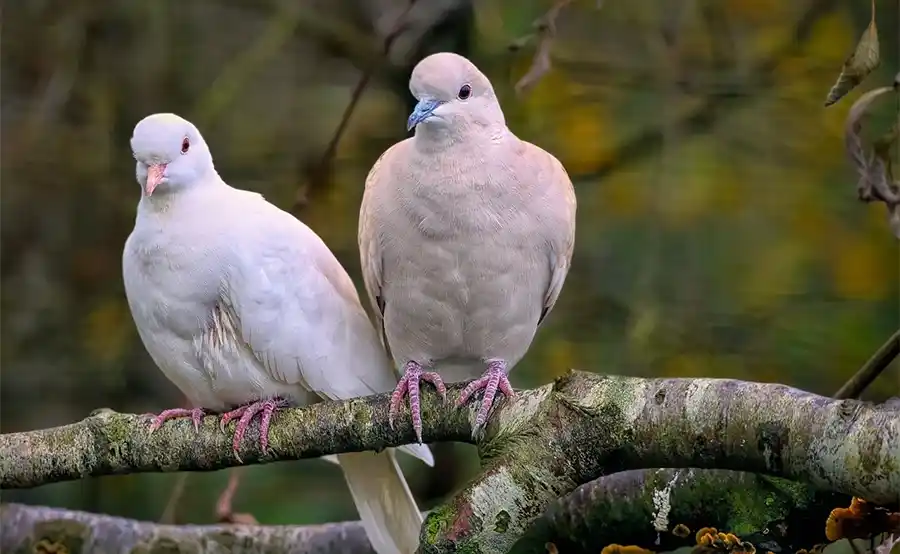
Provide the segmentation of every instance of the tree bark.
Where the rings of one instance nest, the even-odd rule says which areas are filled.
[[[610,543],[631,544],[650,549],[668,551],[694,543],[694,534],[699,528],[710,526],[736,533],[756,547],[757,551],[792,552],[825,541],[824,521],[833,507],[849,505],[849,496],[810,489],[801,484],[780,479],[740,472],[690,469],[655,469],[621,472],[589,482],[553,504],[518,541],[511,552],[545,554],[547,541],[555,544],[558,551],[570,554],[594,554]],[[242,552],[373,554],[360,522],[346,522],[308,526],[167,525],[55,508],[11,504],[0,507],[0,552],[35,552],[37,544],[65,546],[70,554],[98,552],[151,552],[167,547],[169,552],[215,552],[239,541]],[[690,534],[679,536],[671,532],[677,523],[688,527]]]
[[[360,522],[347,522],[307,526],[192,525],[177,526],[138,521],[104,515],[44,507],[10,504],[0,506],[0,551],[12,554],[40,552],[66,552],[71,554],[110,553],[150,554],[158,552],[188,554],[217,554],[226,552],[296,554],[374,554]]]
[[[757,552],[791,553],[826,541],[825,522],[832,508],[850,505],[850,496],[816,489],[796,482],[757,474],[724,470],[670,469],[629,470],[610,475],[583,485],[565,497],[554,502],[544,515],[536,521],[514,545],[511,554],[546,554],[545,543],[553,542],[558,551],[569,554],[595,554],[610,544],[633,545],[655,551],[670,551],[695,544],[695,533],[702,527],[712,527],[737,534],[740,538],[753,544]],[[687,527],[689,535],[681,536],[672,532],[678,524]]]
[[[738,470],[778,476],[881,503],[897,502],[900,491],[900,410],[853,400],[833,400],[781,385],[721,379],[641,379],[573,372],[544,387],[519,392],[513,400],[504,400],[478,444],[485,470],[447,503],[430,512],[423,526],[420,552],[507,552],[552,502],[585,483],[609,473],[647,467],[685,467]],[[140,417],[102,410],[79,423],[53,429],[0,436],[0,486],[11,489],[105,474],[157,471],[213,470],[237,465],[228,436],[218,431],[214,417],[207,417],[199,434],[194,432],[188,420],[168,424],[151,435]],[[275,416],[270,437],[270,451],[263,455],[249,438],[239,455],[247,464],[315,457],[333,453],[379,449],[412,442],[414,434],[407,415],[392,430],[387,423],[388,394],[286,410]],[[469,441],[477,402],[462,410],[452,407],[462,387],[459,383],[448,390],[449,401],[443,404],[432,394],[424,395],[424,436],[430,441]]]

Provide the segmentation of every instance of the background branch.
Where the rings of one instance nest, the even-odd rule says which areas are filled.
[[[681,116],[675,124],[687,135],[706,135],[728,112],[732,112],[759,98],[774,85],[771,75],[783,60],[788,59],[802,49],[820,19],[832,11],[838,3],[834,0],[813,0],[808,9],[797,19],[793,33],[789,34],[788,39],[769,56],[765,57],[755,64],[751,72],[758,80],[753,94],[708,94],[699,106]],[[613,150],[592,171],[572,175],[573,181],[602,180],[615,172],[644,160],[658,153],[663,148],[665,121],[645,128]]]
[[[277,552],[287,554],[373,554],[361,522],[347,522],[305,526],[199,525],[178,526],[136,521],[122,518],[54,508],[7,504],[0,507],[0,549],[4,552],[68,552],[73,554],[103,552],[131,552],[135,553],[166,552],[208,552],[231,551],[238,544],[241,552]]]
[[[552,541],[560,552],[598,552],[611,543],[637,546],[658,551],[669,551],[694,544],[696,531],[703,527],[714,527],[734,533],[755,546],[757,551],[794,552],[825,541],[825,521],[832,508],[849,504],[849,495],[818,490],[796,482],[751,473],[721,470],[677,469],[670,468],[626,471],[603,477],[582,486],[553,504],[518,541],[511,552],[515,554],[545,554],[544,544]],[[678,525],[687,527],[690,532],[687,536],[673,532]]]
[[[293,208],[294,213],[299,214],[309,204],[311,197],[327,188],[338,145],[361,98],[379,65],[375,63],[369,63],[352,91],[350,100],[343,113],[341,119],[318,164],[312,170],[308,185],[297,191]],[[404,29],[406,20],[409,13],[415,5],[416,0],[410,0],[409,4],[397,19],[391,32],[384,39],[380,54],[386,59],[393,43]]]
[[[847,382],[841,388],[835,395],[836,399],[854,398],[858,397],[891,363],[900,353],[900,329],[898,329]]]
[[[810,489],[791,481],[732,471],[666,469],[625,471],[587,483],[556,502],[516,545],[513,552],[545,554],[545,543],[551,542],[568,554],[595,553],[612,542],[669,550],[694,543],[693,531],[705,526],[734,530],[759,549],[777,545],[787,552],[824,541],[824,525],[806,524],[800,518],[822,524],[832,507],[849,504],[849,496]],[[244,551],[255,552],[275,551],[301,554],[328,553],[367,554],[373,552],[359,522],[345,522],[308,526],[208,525],[165,525],[62,509],[11,504],[0,507],[0,552],[34,551],[38,543],[64,545],[71,554],[82,552],[121,552],[177,544],[181,553],[198,547],[206,551],[217,545],[227,546],[239,540]],[[676,523],[688,526],[692,533],[684,537],[670,532]],[[669,509],[663,513],[653,502],[664,492]],[[669,529],[658,533],[652,522],[666,519]]]

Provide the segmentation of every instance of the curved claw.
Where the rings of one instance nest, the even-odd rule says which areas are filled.
[[[151,419],[150,424],[149,432],[152,433],[161,427],[163,423],[170,419],[175,419],[187,417],[191,417],[195,431],[199,431],[200,424],[206,413],[204,409],[200,408],[187,409],[183,408],[176,408],[162,411],[158,415],[150,414],[144,414],[143,417]]]
[[[481,406],[476,416],[472,435],[474,439],[480,433],[487,421],[498,391],[502,393],[508,398],[513,398],[515,394],[508,379],[506,371],[506,362],[499,360],[494,360],[489,362],[487,370],[480,378],[470,383],[462,392],[457,403],[457,408],[468,402],[474,393],[483,389],[484,393]]]
[[[240,444],[254,416],[261,413],[260,422],[260,435],[259,442],[261,450],[264,454],[268,448],[268,438],[269,428],[272,416],[277,409],[284,407],[288,403],[279,397],[253,402],[222,414],[220,422],[220,428],[224,433],[226,424],[235,418],[239,418],[235,430],[233,441],[233,451],[237,460],[242,462],[239,453]]]
[[[408,394],[412,420],[417,442],[422,444],[422,423],[420,399],[420,382],[425,381],[434,385],[438,393],[445,402],[446,398],[446,388],[438,372],[431,372],[425,371],[422,365],[413,361],[408,361],[405,366],[404,374],[401,378],[391,396],[389,416],[389,423],[392,429],[400,408],[401,401],[404,395]]]

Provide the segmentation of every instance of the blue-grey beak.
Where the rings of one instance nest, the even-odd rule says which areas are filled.
[[[419,101],[410,115],[407,124],[407,131],[411,130],[417,125],[432,115],[433,111],[443,103],[442,101],[434,99],[425,98]]]

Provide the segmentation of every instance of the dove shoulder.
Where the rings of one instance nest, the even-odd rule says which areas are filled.
[[[392,184],[392,166],[396,158],[404,155],[412,146],[412,139],[406,139],[395,144],[383,152],[375,162],[369,172],[365,181],[364,192],[360,208],[358,227],[358,242],[363,279],[366,291],[382,343],[388,348],[387,341],[383,333],[383,301],[382,297],[383,279],[383,246],[379,222],[383,213],[392,209],[390,204],[391,196],[389,188]]]
[[[550,283],[545,297],[544,308],[539,323],[543,322],[555,304],[561,292],[572,261],[575,239],[577,202],[573,185],[561,162],[553,155],[532,143],[521,141],[520,156],[529,162],[520,165],[529,168],[528,173],[534,176],[534,187],[539,191],[538,202],[543,207],[534,214],[539,220],[538,226],[548,246],[551,271]]]
[[[259,198],[255,207],[259,212],[255,228],[246,230],[248,234],[258,233],[246,248],[240,265],[227,280],[222,301],[236,316],[243,341],[250,347],[274,380],[286,383],[297,383],[328,399],[350,398],[390,390],[395,380],[395,375],[362,305],[353,282],[330,249],[310,228],[286,212]]]

